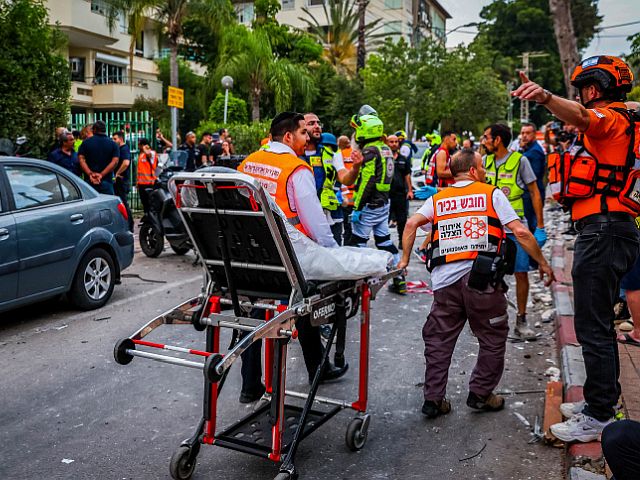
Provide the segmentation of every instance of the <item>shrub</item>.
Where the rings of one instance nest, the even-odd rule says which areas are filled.
[[[227,123],[242,124],[246,124],[248,120],[247,105],[244,100],[235,96],[230,91],[229,93],[227,111]],[[222,123],[224,118],[224,101],[225,97],[224,93],[218,92],[215,98],[211,104],[208,111],[209,120],[215,122]]]

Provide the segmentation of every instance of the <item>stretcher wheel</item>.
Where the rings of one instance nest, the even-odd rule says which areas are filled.
[[[129,364],[132,361],[134,357],[126,352],[127,349],[135,349],[135,344],[132,339],[127,338],[121,340],[117,342],[114,348],[114,356],[115,360],[118,364],[125,365]]]
[[[178,480],[189,480],[191,477],[195,469],[196,463],[197,452],[190,447],[182,444],[173,454],[170,461],[170,473],[173,479]]]
[[[216,372],[215,367],[224,356],[216,353],[209,356],[205,362],[203,372],[205,377],[209,382],[213,383],[217,383],[222,377],[222,375]]]
[[[347,447],[352,451],[358,451],[362,449],[366,442],[368,433],[368,422],[365,423],[364,419],[356,416],[349,424],[346,431],[345,439]]]

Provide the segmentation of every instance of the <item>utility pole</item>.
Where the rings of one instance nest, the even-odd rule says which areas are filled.
[[[531,78],[531,73],[533,69],[530,64],[530,59],[534,58],[545,57],[550,54],[543,52],[524,52],[521,56],[523,60],[523,65],[522,70],[527,76],[527,77]],[[520,123],[529,122],[529,100],[521,100],[520,107]]]
[[[511,92],[514,87],[514,83],[508,80],[507,85],[507,101],[508,105],[507,120],[507,124],[510,129],[514,128],[513,127],[513,98]]]
[[[358,73],[364,68],[366,59],[366,42],[365,38],[366,28],[366,9],[369,2],[368,0],[357,0],[358,12],[358,30],[357,53],[357,63],[356,70]]]

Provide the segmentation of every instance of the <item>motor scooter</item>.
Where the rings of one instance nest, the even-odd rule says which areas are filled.
[[[184,170],[186,164],[187,154],[184,150],[170,153],[167,163],[159,166],[158,182],[152,188],[148,188],[150,209],[141,219],[139,237],[139,243],[144,254],[152,258],[158,257],[164,249],[164,243],[165,237],[174,252],[178,255],[183,255],[192,249],[192,244],[172,197],[168,189],[168,181],[176,172]]]

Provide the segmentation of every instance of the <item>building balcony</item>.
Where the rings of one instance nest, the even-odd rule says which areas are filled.
[[[58,23],[60,29],[69,37],[69,46],[80,46],[93,49],[115,44],[126,32],[121,32],[121,25],[115,25],[113,32],[109,30],[105,16],[98,11],[92,10],[92,2],[87,0],[49,0],[47,4],[52,24]]]
[[[162,99],[162,82],[146,78],[132,77],[120,77],[118,78],[110,78],[88,79],[84,82],[72,81],[72,106],[78,106],[91,107],[99,109],[130,109],[136,98],[141,96],[152,99]]]

